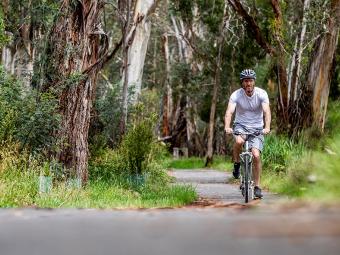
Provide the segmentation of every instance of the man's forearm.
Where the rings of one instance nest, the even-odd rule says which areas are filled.
[[[230,128],[231,119],[232,115],[227,113],[225,117],[225,128]]]
[[[235,110],[236,106],[236,104],[231,102],[229,102],[225,116],[225,129],[231,128],[230,127],[232,116]]]
[[[265,112],[265,129],[270,129],[271,121],[271,115],[270,111],[266,111],[268,112]]]

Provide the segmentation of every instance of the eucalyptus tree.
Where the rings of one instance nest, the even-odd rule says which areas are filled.
[[[133,92],[132,99],[132,103],[136,102],[138,97],[141,92],[141,86],[143,74],[144,63],[151,31],[151,24],[149,20],[150,15],[155,11],[159,0],[119,0],[118,3],[122,19],[121,22],[123,38],[123,68],[122,83],[123,87],[122,96],[122,113],[120,131],[121,129],[121,134],[124,134],[127,120],[129,88],[135,87],[129,91]]]
[[[39,81],[40,88],[44,91],[50,91],[55,94],[59,101],[59,112],[61,116],[61,128],[54,134],[58,141],[56,151],[52,154],[58,160],[69,170],[69,173],[78,176],[85,184],[88,178],[88,134],[94,91],[97,80],[97,75],[106,57],[108,50],[108,42],[107,37],[101,26],[101,14],[104,3],[100,0],[88,0],[80,1],[64,0],[60,2],[59,12],[55,20],[47,39],[45,55],[46,59],[44,63],[41,67],[42,71]]]
[[[309,99],[312,115],[311,123],[307,123],[307,126],[312,125],[323,131],[325,123],[330,86],[332,65],[338,42],[340,22],[340,0],[332,0],[329,7],[329,14],[326,25],[326,31],[315,43],[313,53],[310,59],[304,93],[312,97]]]
[[[206,161],[205,165],[208,166],[212,164],[213,158],[213,146],[214,132],[216,109],[218,94],[221,84],[222,56],[222,50],[225,39],[225,31],[229,28],[230,22],[230,17],[228,11],[228,6],[225,0],[223,4],[223,14],[219,25],[218,34],[216,42],[218,48],[217,53],[216,59],[214,79],[214,83],[212,97],[212,101],[211,105],[209,122],[208,129],[208,137],[207,150]]]

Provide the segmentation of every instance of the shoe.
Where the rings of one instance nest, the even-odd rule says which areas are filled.
[[[254,189],[254,194],[255,198],[262,198],[263,197],[262,192],[262,190],[257,186],[255,186]]]
[[[233,175],[235,179],[239,179],[240,175],[240,163],[234,163],[234,166]]]

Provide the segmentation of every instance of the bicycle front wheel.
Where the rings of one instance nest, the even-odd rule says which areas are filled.
[[[244,162],[245,163],[244,168],[244,193],[245,203],[247,203],[249,202],[250,194],[250,186],[249,188],[250,182],[250,175],[249,162],[249,158],[250,157],[246,156]]]

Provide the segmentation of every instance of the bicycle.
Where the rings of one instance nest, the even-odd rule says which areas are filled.
[[[259,131],[259,132],[252,133],[246,132],[233,132],[234,135],[240,135],[245,136],[245,141],[243,145],[243,150],[240,154],[241,164],[241,179],[240,177],[241,182],[240,186],[241,192],[245,200],[245,204],[249,202],[249,199],[253,200],[254,198],[254,187],[255,187],[253,178],[252,167],[252,161],[253,157],[252,153],[249,149],[249,147],[248,140],[250,136],[257,136],[263,133]]]

